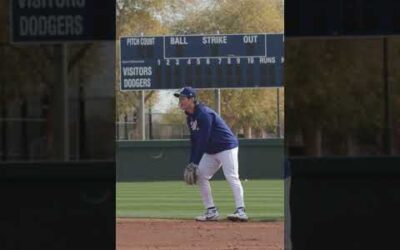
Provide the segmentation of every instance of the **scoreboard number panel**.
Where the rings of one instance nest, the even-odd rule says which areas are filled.
[[[121,91],[153,89],[175,89],[186,85],[190,85],[196,88],[240,88],[263,87],[278,87],[283,86],[282,80],[283,68],[283,47],[284,39],[283,34],[275,33],[266,33],[262,34],[239,34],[189,35],[142,37],[120,37],[120,69]]]

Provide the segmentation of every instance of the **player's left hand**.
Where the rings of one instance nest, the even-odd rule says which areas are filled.
[[[189,185],[195,185],[197,182],[197,165],[193,163],[190,163],[185,167],[184,172],[184,181]]]

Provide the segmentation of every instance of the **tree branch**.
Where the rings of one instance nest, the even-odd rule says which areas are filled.
[[[54,60],[54,54],[53,54],[48,50],[46,49],[46,45],[40,45],[41,50],[47,59],[51,62]]]
[[[33,58],[32,54],[27,52],[25,49],[12,45],[10,45],[10,49],[11,48],[21,55],[22,57],[26,58],[30,61],[32,66],[36,72],[39,76],[42,82],[50,88],[51,86],[50,82],[51,83],[49,79],[47,79],[45,72],[42,71],[48,69],[46,68],[40,67],[37,63],[35,59]]]
[[[89,43],[91,44],[87,44],[81,48],[80,49],[70,61],[69,60],[68,67],[68,71],[69,73],[78,62],[81,58],[83,58],[90,49],[92,46],[93,48],[93,43]]]
[[[153,95],[155,92],[154,91],[150,91],[145,97],[145,102],[149,100]]]

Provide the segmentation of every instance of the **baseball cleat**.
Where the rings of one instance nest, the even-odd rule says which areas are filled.
[[[216,208],[209,208],[202,215],[195,217],[196,221],[217,221],[219,217],[218,209]]]
[[[237,208],[235,212],[233,214],[229,214],[227,217],[228,220],[235,221],[239,221],[244,222],[248,221],[248,217],[245,212],[244,209],[245,208]]]

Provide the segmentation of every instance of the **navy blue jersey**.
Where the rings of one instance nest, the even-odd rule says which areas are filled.
[[[238,146],[238,140],[222,118],[212,109],[202,104],[196,104],[193,114],[186,113],[187,117],[187,124],[190,131],[191,147],[191,152],[190,161],[198,165],[204,153],[214,154],[226,150],[234,148]]]

